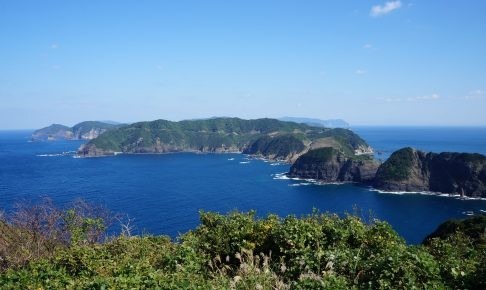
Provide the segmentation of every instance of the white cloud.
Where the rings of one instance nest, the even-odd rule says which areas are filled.
[[[425,101],[435,101],[441,99],[440,95],[436,93],[433,93],[435,94],[421,96],[402,98],[395,98],[389,97],[383,98],[379,98],[377,99],[382,100],[388,103],[397,102],[406,102]]]
[[[370,12],[370,16],[375,17],[382,16],[387,14],[395,10],[400,8],[402,5],[401,1],[391,1],[387,2],[383,5],[376,5],[371,8]]]
[[[367,43],[363,45],[363,48],[366,49],[370,49],[374,46],[371,45],[373,44]]]
[[[56,43],[54,43],[50,45],[51,50],[52,49],[56,49],[59,48],[59,45]]]
[[[436,100],[440,99],[440,95],[439,95],[435,93],[431,95],[428,95],[420,96],[412,98],[412,100]]]
[[[360,75],[364,75],[368,72],[365,70],[361,69],[357,69],[355,72],[355,74]]]
[[[481,99],[485,97],[486,97],[486,92],[480,89],[475,89],[477,90],[470,91],[467,95],[463,97],[463,99],[468,100]]]

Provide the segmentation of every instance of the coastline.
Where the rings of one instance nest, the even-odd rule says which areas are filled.
[[[287,180],[300,181],[304,183],[310,183],[304,185],[309,185],[311,184],[320,186],[331,185],[339,185],[354,184],[354,185],[368,188],[368,191],[376,192],[382,194],[405,195],[412,195],[416,194],[441,197],[450,198],[461,200],[475,200],[486,201],[486,198],[478,197],[474,197],[462,196],[462,197],[458,194],[452,194],[439,192],[423,191],[388,191],[377,189],[371,186],[362,183],[356,182],[325,182],[314,179],[309,179],[294,177],[288,177],[286,172],[274,174],[272,179],[279,180]],[[296,186],[295,184],[290,186]]]

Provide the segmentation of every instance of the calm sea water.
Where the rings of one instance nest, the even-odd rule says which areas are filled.
[[[0,131],[0,207],[8,211],[17,202],[24,200],[38,200],[46,195],[61,206],[80,198],[105,205],[112,211],[125,214],[134,219],[138,233],[167,234],[174,237],[198,226],[198,210],[215,211],[223,213],[236,209],[246,211],[254,208],[261,217],[273,212],[282,216],[290,214],[302,215],[310,213],[313,208],[340,214],[352,213],[357,206],[366,218],[371,211],[374,217],[388,221],[410,243],[418,243],[439,224],[448,219],[466,217],[464,213],[470,211],[478,214],[486,209],[486,200],[462,200],[444,197],[413,194],[400,195],[379,193],[366,188],[353,185],[315,185],[293,180],[278,179],[274,175],[288,171],[289,165],[277,165],[258,160],[249,160],[242,154],[205,154],[119,155],[115,157],[78,159],[71,154],[83,143],[78,141],[28,142],[31,131]],[[486,153],[486,128],[397,128],[359,127],[353,129],[381,153],[376,157],[384,159],[394,150],[406,146],[412,146],[429,151],[454,151]]]

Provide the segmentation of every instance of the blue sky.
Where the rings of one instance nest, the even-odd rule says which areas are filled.
[[[235,116],[247,118],[293,116],[322,118],[342,118],[355,125],[486,125],[486,1],[164,1],[43,1],[1,0],[0,7],[0,129],[36,128],[55,123],[71,125],[84,120],[114,120],[124,122],[160,119],[176,120],[216,116]]]

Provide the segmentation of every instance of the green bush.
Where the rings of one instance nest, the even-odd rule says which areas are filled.
[[[341,217],[316,211],[309,215],[301,217],[290,216],[283,218],[272,215],[259,219],[254,212],[243,213],[235,212],[224,215],[201,211],[201,225],[181,236],[175,241],[163,236],[120,236],[98,243],[74,243],[58,249],[53,255],[31,261],[23,266],[4,269],[0,274],[0,284],[3,289],[198,289],[418,289],[485,289],[485,272],[486,241],[483,230],[479,238],[475,240],[459,231],[445,237],[431,238],[426,245],[410,246],[385,222],[377,221],[366,223],[359,218],[351,215]]]

